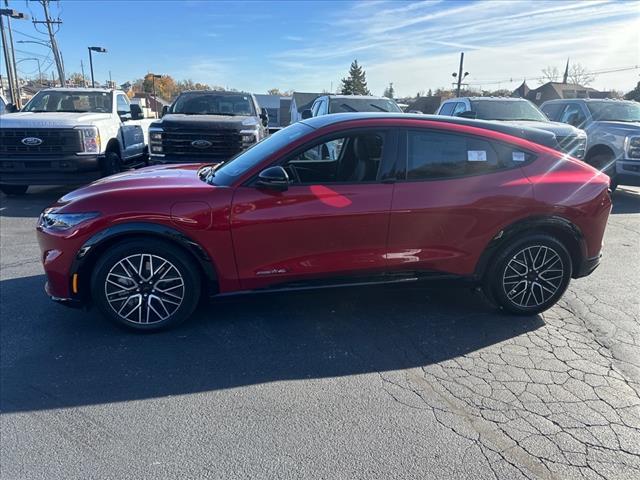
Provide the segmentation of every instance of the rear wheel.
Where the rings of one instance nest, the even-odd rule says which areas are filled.
[[[565,246],[555,238],[548,235],[539,234],[517,239],[504,249],[493,262],[485,278],[485,290],[489,291],[493,299],[500,307],[509,312],[520,315],[533,315],[544,311],[553,306],[566,290],[572,274],[572,264],[571,257]]]
[[[0,191],[7,195],[22,195],[26,193],[28,189],[29,185],[0,185]]]
[[[187,254],[170,244],[155,239],[127,241],[110,248],[98,262],[92,276],[92,297],[103,314],[117,323],[136,330],[154,331],[177,325],[189,317],[197,305],[200,295],[200,281],[197,268]]]

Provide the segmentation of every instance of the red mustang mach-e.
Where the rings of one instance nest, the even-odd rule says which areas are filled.
[[[598,266],[606,223],[611,207],[608,177],[587,165],[556,150],[553,134],[480,121],[419,115],[355,113],[317,117],[291,125],[221,165],[190,164],[152,167],[111,176],[69,193],[41,214],[37,230],[47,282],[46,290],[54,300],[71,305],[95,304],[104,315],[123,325],[142,330],[155,330],[179,323],[191,315],[201,295],[221,295],[241,292],[462,277],[481,285],[487,297],[504,311],[528,315],[545,311],[561,297],[571,278],[586,276]]]

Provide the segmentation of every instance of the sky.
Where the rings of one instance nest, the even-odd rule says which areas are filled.
[[[95,75],[101,82],[111,77],[119,83],[140,78],[149,72],[257,93],[265,93],[269,88],[315,92],[336,90],[354,58],[365,68],[370,91],[379,95],[391,81],[397,96],[414,96],[416,92],[452,86],[452,72],[457,71],[460,52],[465,51],[464,70],[470,72],[465,81],[480,90],[514,89],[525,79],[535,89],[543,67],[554,66],[563,71],[568,57],[593,72],[640,66],[640,2],[603,0],[583,1],[466,0],[276,1],[178,1],[63,0],[50,2],[52,13],[63,21],[57,36],[67,73],[79,72],[82,59],[88,76],[88,45],[107,48],[107,54],[94,54]],[[602,89],[631,90],[640,79],[640,69],[599,74],[591,86]],[[17,43],[17,59],[38,58],[51,70],[51,55],[45,46]],[[30,22],[13,21],[14,40],[47,41]],[[36,1],[10,0],[9,6],[41,20],[42,6]],[[36,75],[37,62],[26,60],[18,64],[22,75]]]

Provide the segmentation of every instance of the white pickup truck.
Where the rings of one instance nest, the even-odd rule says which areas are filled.
[[[148,163],[148,128],[153,119],[145,119],[139,106],[131,103],[123,91],[94,88],[52,88],[39,91],[19,112],[12,104],[7,105],[7,110],[0,120],[0,191],[9,195],[24,194],[30,185],[78,185],[115,173],[126,167],[133,167]]]

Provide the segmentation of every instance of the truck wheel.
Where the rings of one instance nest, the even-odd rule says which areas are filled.
[[[615,157],[608,153],[600,153],[594,155],[587,159],[587,163],[597,169],[609,176],[611,180],[610,188],[613,192],[617,187],[617,181],[615,161]]]
[[[28,189],[29,185],[0,185],[0,191],[4,193],[6,195],[22,195],[26,193]]]
[[[119,154],[113,151],[111,151],[106,153],[104,160],[102,172],[105,177],[115,174],[121,171],[121,160]]]

